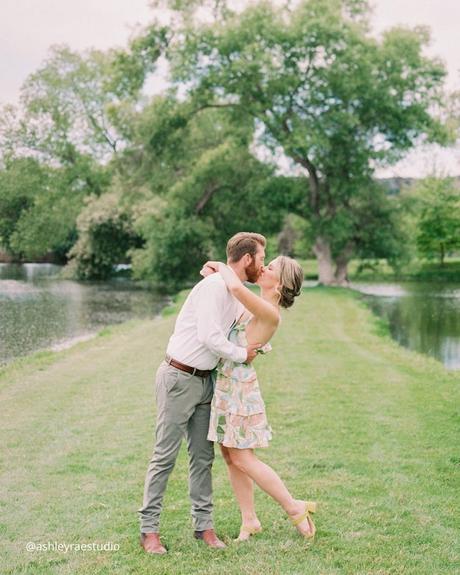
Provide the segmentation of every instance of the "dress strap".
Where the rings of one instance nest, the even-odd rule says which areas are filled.
[[[253,316],[249,311],[245,309],[238,319],[237,318],[236,325],[240,324],[241,326],[242,324],[247,325],[252,318]]]

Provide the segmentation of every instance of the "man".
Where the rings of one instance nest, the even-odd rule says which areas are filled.
[[[157,413],[155,449],[147,471],[144,493],[143,506],[139,511],[141,523],[141,545],[146,552],[157,554],[167,553],[159,537],[159,523],[163,497],[169,476],[175,464],[183,436],[187,438],[190,463],[189,472],[189,490],[192,506],[191,511],[196,537],[212,548],[224,548],[225,544],[217,538],[213,528],[212,511],[212,485],[211,470],[214,457],[214,444],[207,440],[211,402],[213,393],[213,372],[220,358],[227,358],[240,363],[251,362],[257,354],[258,343],[245,348],[236,346],[228,340],[227,336],[233,324],[245,309],[229,292],[220,274],[212,274],[201,281],[192,289],[183,306],[176,321],[174,332],[169,341],[165,360],[159,367],[156,377],[156,391]],[[242,281],[255,282],[263,271],[266,240],[261,234],[242,232],[232,237],[227,243],[227,262]]]

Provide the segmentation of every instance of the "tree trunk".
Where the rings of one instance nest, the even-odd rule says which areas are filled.
[[[353,245],[350,243],[348,243],[336,259],[335,281],[336,285],[343,286],[349,286],[348,271],[348,264],[353,252]]]
[[[288,220],[286,220],[283,227],[281,231],[278,235],[278,252],[283,255],[291,256],[292,257],[294,249],[294,245],[296,240],[296,233],[292,226]]]
[[[444,266],[445,253],[445,249],[444,242],[441,242],[440,247],[440,262],[441,266]]]
[[[317,258],[318,263],[319,283],[323,285],[330,285],[334,284],[335,278],[334,280],[333,263],[329,242],[320,236],[318,236],[313,247],[313,251]]]
[[[348,260],[338,258],[336,261],[335,280],[335,284],[341,286],[349,286],[348,271]]]

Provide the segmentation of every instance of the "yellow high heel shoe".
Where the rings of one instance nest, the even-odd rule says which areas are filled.
[[[253,535],[262,532],[262,527],[254,527],[248,526],[243,524],[240,529],[240,533],[237,539],[234,540],[237,542],[246,541]]]
[[[305,501],[305,511],[301,514],[290,518],[291,521],[296,528],[306,519],[310,527],[310,533],[303,533],[298,530],[306,539],[313,539],[316,532],[316,528],[312,519],[309,513],[315,513],[317,510],[317,502],[311,501]]]

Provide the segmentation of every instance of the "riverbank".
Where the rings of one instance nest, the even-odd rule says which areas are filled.
[[[293,575],[311,573],[367,575],[400,574],[424,575],[458,573],[458,498],[460,463],[458,448],[460,377],[429,358],[404,350],[385,335],[385,329],[349,290],[307,289],[293,309],[286,312],[271,353],[256,361],[274,437],[271,448],[259,455],[276,468],[296,495],[319,501],[316,542],[309,546],[298,537],[278,507],[259,491],[255,499],[265,531],[244,546],[230,543],[238,533],[239,518],[220,454],[216,458],[214,477],[216,530],[230,546],[222,553],[211,552],[192,538],[188,512],[186,451],[183,447],[166,496],[162,535],[171,552],[165,557],[148,557],[139,549],[136,510],[141,503],[144,473],[152,448],[154,415],[153,382],[155,369],[160,362],[182,297],[159,318],[150,322],[137,320],[103,330],[97,338],[58,353],[44,352],[14,362],[0,371],[4,456],[0,490],[6,497],[2,507],[2,572],[6,574],[186,574],[250,574]],[[110,543],[120,548],[112,551],[26,551],[26,543]]]
[[[460,258],[447,258],[443,266],[436,262],[431,262],[415,260],[403,267],[399,272],[395,272],[385,260],[352,260],[349,265],[348,270],[348,276],[351,281],[389,282],[408,281],[441,282],[460,282]],[[316,280],[318,276],[318,268],[316,260],[310,259],[308,260],[299,260],[304,270],[306,278],[310,280]]]

